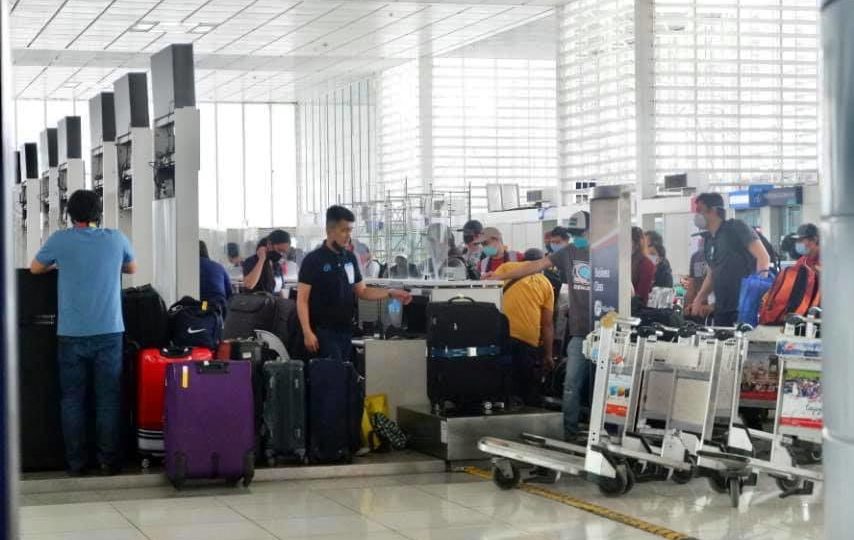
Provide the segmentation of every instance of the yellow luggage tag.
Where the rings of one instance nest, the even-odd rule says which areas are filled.
[[[202,312],[207,311],[208,307],[208,303],[207,301],[203,301],[202,303],[201,310],[204,311]]]
[[[188,388],[189,384],[189,366],[185,365],[183,366],[182,367],[182,378],[181,387],[185,389]]]

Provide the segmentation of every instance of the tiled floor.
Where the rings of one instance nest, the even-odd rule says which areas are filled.
[[[31,495],[23,496],[21,512],[22,540],[292,540],[310,538],[314,540],[561,540],[601,539],[616,540],[656,538],[646,533],[522,491],[499,491],[493,484],[462,473],[450,473],[281,482],[257,482],[249,490],[218,487],[192,488],[178,493],[168,487]],[[738,510],[730,508],[728,496],[713,493],[704,480],[697,479],[686,485],[651,483],[637,485],[631,493],[616,499],[604,498],[592,484],[570,477],[551,487],[577,497],[706,540],[821,539],[823,517],[820,497],[779,499],[772,483],[762,480],[758,489],[747,488]]]

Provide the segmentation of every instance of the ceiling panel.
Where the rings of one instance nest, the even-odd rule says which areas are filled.
[[[193,43],[196,55],[197,94],[201,100],[219,99],[265,101],[286,97],[290,100],[320,88],[342,84],[423,55],[452,54],[457,49],[461,55],[532,54],[546,48],[548,23],[513,33],[512,29],[548,17],[562,0],[410,0],[406,1],[310,0],[18,0],[11,17],[16,92],[20,98],[55,98],[71,96],[81,100],[112,86],[113,80],[129,69],[147,69],[150,54],[172,43]]]

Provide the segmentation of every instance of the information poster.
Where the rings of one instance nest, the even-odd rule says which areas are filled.
[[[608,393],[606,405],[606,414],[619,417],[627,417],[632,381],[630,374],[611,374],[608,379]]]
[[[592,274],[591,297],[592,318],[594,322],[609,312],[619,310],[619,262],[618,239],[619,229],[615,226],[609,233],[591,246],[591,258]]]
[[[821,372],[817,370],[791,369],[787,368],[784,372],[784,381],[782,391],[782,403],[780,421],[780,425],[794,427],[812,429],[821,429],[823,425],[822,418],[822,395]]]

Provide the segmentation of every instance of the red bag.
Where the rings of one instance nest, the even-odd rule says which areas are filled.
[[[141,453],[146,454],[161,455],[163,450],[163,424],[166,366],[171,363],[189,360],[213,360],[213,355],[209,349],[199,348],[172,348],[170,349],[144,349],[140,351],[138,359],[137,406],[136,422],[138,447]]]
[[[805,316],[810,308],[820,303],[820,294],[818,273],[801,259],[794,265],[782,271],[765,297],[759,313],[759,323],[763,325],[778,325],[783,323],[786,316],[793,313]]]

